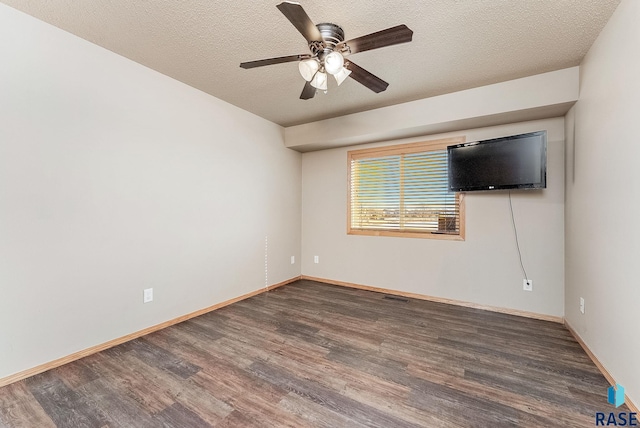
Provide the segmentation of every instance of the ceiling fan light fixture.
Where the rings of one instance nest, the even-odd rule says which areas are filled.
[[[239,63],[241,68],[248,69],[270,65],[298,61],[299,71],[306,82],[299,99],[308,100],[314,97],[318,89],[327,92],[328,74],[333,75],[339,85],[349,76],[375,93],[379,93],[386,90],[389,84],[351,61],[346,61],[344,56],[412,41],[413,31],[403,24],[392,27],[345,41],[343,29],[338,25],[326,22],[314,24],[298,1],[283,0],[277,7],[282,13],[304,38],[308,45],[309,52],[304,54],[281,56]]]
[[[344,60],[343,56],[339,52],[333,51],[328,54],[324,59],[324,66],[327,73],[334,75],[340,72],[344,65]]]
[[[349,70],[344,67],[342,67],[342,69],[333,75],[335,79],[339,87],[342,84],[351,73],[351,70]]]
[[[327,89],[327,73],[326,73],[322,71],[318,71],[314,76],[310,83],[313,87],[317,89],[326,91]]]
[[[315,59],[307,59],[299,62],[299,71],[302,76],[306,81],[311,82],[314,77],[317,73],[320,67],[319,62]]]

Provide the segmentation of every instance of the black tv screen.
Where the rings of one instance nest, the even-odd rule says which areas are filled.
[[[448,147],[448,167],[449,191],[456,192],[508,189],[537,189],[546,188],[546,148],[547,144],[546,131],[535,132],[500,138],[460,144]]]

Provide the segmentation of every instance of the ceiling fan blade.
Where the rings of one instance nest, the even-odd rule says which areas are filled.
[[[336,50],[342,51],[345,55],[384,47],[409,42],[412,40],[413,31],[409,29],[406,25],[403,24],[363,36],[340,43],[336,46]]]
[[[323,39],[319,30],[306,13],[300,4],[296,2],[286,1],[277,5],[277,7],[305,38],[309,42],[315,41],[318,42],[323,43]]]
[[[297,61],[304,59],[310,58],[312,55],[304,54],[299,55],[293,55],[278,57],[246,62],[241,63],[239,67],[246,69],[282,63]]]
[[[302,92],[300,96],[300,99],[306,100],[314,97],[316,92],[316,88],[313,87],[310,83],[311,82],[306,82]]]
[[[389,84],[366,70],[362,68],[350,61],[344,66],[352,73],[348,76],[375,92],[379,93],[386,90]]]

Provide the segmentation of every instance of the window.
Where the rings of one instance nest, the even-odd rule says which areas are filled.
[[[348,178],[349,182],[348,211],[348,233],[362,235],[416,237],[424,238],[464,240],[464,202],[463,193],[448,192],[447,157],[446,146],[465,142],[464,137],[425,142],[358,150],[348,151]]]

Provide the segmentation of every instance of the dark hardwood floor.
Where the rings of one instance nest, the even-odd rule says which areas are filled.
[[[382,294],[304,281],[300,281],[251,298],[0,389],[0,426],[5,427],[271,427],[504,427],[593,427],[595,411],[612,411],[606,400],[607,382],[564,326],[554,323],[412,299],[388,299]]]

